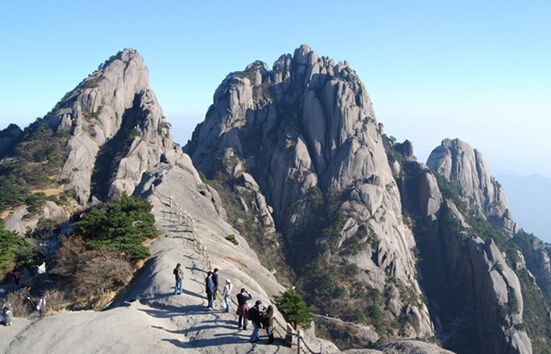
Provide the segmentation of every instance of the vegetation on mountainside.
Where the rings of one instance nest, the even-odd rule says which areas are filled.
[[[491,224],[476,210],[472,209],[462,197],[459,188],[440,174],[432,172],[435,177],[443,197],[453,202],[471,227],[469,230],[465,230],[457,223],[446,216],[440,216],[440,232],[445,234],[451,232],[464,232],[468,235],[476,236],[487,242],[493,240],[498,248],[506,254],[506,261],[515,272],[520,280],[524,306],[523,311],[523,324],[520,329],[526,330],[532,342],[534,353],[551,353],[549,338],[551,338],[551,322],[549,321],[550,305],[541,289],[536,285],[526,269],[519,264],[521,248],[517,245],[522,242],[530,242],[525,235],[516,235],[513,239],[502,231]],[[476,316],[476,310],[470,300],[473,295],[463,288],[457,288],[454,283],[446,283],[446,278],[452,279],[454,275],[440,265],[440,272],[435,274],[430,278],[433,283],[425,281],[424,286],[433,302],[439,309],[438,315],[443,325],[449,320],[456,335],[447,339],[445,347],[455,350],[467,352],[477,350],[478,332],[476,322],[468,321],[476,325],[453,327],[453,321],[457,318],[457,314]],[[421,219],[415,217],[416,205],[409,205],[404,205],[413,216],[414,221],[413,226],[421,254],[420,268],[426,271],[427,263],[437,267],[439,263],[437,246],[438,242],[429,236],[432,231]],[[393,156],[398,155],[406,182],[406,193],[416,193],[420,176],[425,173],[417,163],[410,163],[399,157],[399,152],[394,151]],[[511,299],[510,311],[518,310],[518,299]],[[443,239],[440,235],[436,239]]]
[[[381,336],[394,335],[405,335],[413,319],[405,313],[397,319],[390,315],[385,310],[391,298],[399,297],[404,303],[419,306],[420,300],[414,291],[397,279],[391,278],[383,291],[369,287],[357,277],[363,272],[356,264],[347,262],[346,257],[353,255],[362,250],[371,249],[376,256],[379,241],[369,229],[360,228],[355,234],[341,244],[340,232],[346,219],[340,209],[340,198],[335,195],[324,196],[318,188],[313,188],[307,192],[310,213],[308,221],[301,232],[301,236],[293,244],[291,257],[299,277],[298,284],[304,295],[307,302],[315,312],[328,314],[343,320],[373,326]]]
[[[14,266],[21,266],[28,265],[33,263],[33,257],[36,251],[35,247],[24,238],[20,237],[17,233],[5,229],[3,222],[0,219],[0,279],[4,278],[7,272],[11,271]]]
[[[520,329],[525,329],[531,340],[534,353],[551,354],[551,323],[550,319],[551,309],[549,302],[545,298],[543,293],[540,288],[536,285],[532,277],[526,269],[520,269],[516,271],[520,281],[523,297],[524,306],[523,313],[523,324]]]
[[[313,317],[301,296],[295,289],[289,289],[279,295],[274,297],[274,301],[278,309],[289,323],[291,323],[294,328],[303,328],[307,329],[310,328]]]
[[[155,220],[151,212],[152,207],[149,201],[125,195],[119,199],[106,203],[99,207],[93,208],[84,214],[82,220],[76,223],[77,234],[82,236],[86,246],[92,249],[98,249],[105,248],[110,251],[122,253],[130,260],[146,259],[149,255],[148,249],[142,244],[145,240],[158,236],[158,231],[155,226]]]
[[[142,260],[148,257],[149,253],[143,242],[158,235],[150,202],[146,200],[128,196],[122,197],[91,209],[86,212],[80,221],[75,224],[75,234],[64,237],[60,247],[54,258],[54,266],[51,273],[56,280],[57,289],[62,291],[70,309],[104,308],[114,297],[132,278],[133,272],[142,265]]]
[[[236,238],[234,234],[229,234],[231,235],[228,235],[224,238],[235,245],[238,245],[239,243]]]
[[[46,117],[37,120],[24,130],[20,141],[9,155],[0,161],[0,211],[23,205],[30,207],[29,212],[34,213],[41,208],[40,202],[45,202],[46,195],[34,195],[31,191],[61,184],[58,180],[67,154],[65,147],[68,136],[66,132],[55,132],[49,125]]]
[[[211,179],[207,179],[204,175],[201,175],[202,180],[216,190],[223,201],[224,207],[227,213],[228,222],[246,239],[252,249],[257,253],[262,264],[268,269],[277,271],[275,275],[280,282],[284,285],[290,285],[294,275],[288,266],[284,255],[280,245],[284,242],[280,234],[266,234],[264,229],[253,213],[249,211],[245,211],[240,201],[240,196],[250,206],[254,196],[242,191],[241,194],[237,189],[234,181],[218,174]]]
[[[479,237],[485,241],[493,240],[499,249],[506,254],[506,261],[515,272],[520,281],[524,304],[523,313],[523,324],[520,329],[526,330],[532,342],[533,349],[535,353],[551,353],[550,345],[551,331],[551,321],[549,321],[549,315],[551,308],[549,303],[541,289],[536,285],[533,279],[523,267],[516,266],[520,261],[519,254],[521,254],[521,250],[518,245],[514,243],[512,239],[502,231],[490,224],[486,219],[474,212],[473,212],[463,206],[459,208],[468,223],[472,228],[471,233]],[[518,307],[518,300],[513,298],[510,311],[514,312]],[[445,178],[437,178],[439,184],[446,185],[441,181]],[[446,187],[443,190],[443,194],[448,197],[445,193]],[[449,181],[447,187],[449,190],[450,186]]]

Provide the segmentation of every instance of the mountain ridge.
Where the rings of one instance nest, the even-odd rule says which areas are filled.
[[[281,55],[271,67],[255,61],[243,70],[230,73],[217,88],[204,122],[198,125],[184,151],[171,140],[170,128],[149,85],[145,63],[137,51],[127,48],[109,59],[58,103],[50,113],[22,132],[14,126],[0,133],[1,165],[21,160],[31,172],[45,161],[55,161],[39,188],[54,187],[68,195],[69,203],[53,198],[34,210],[25,202],[5,215],[6,227],[22,231],[55,214],[56,222],[64,223],[76,212],[127,193],[149,199],[164,237],[152,243],[153,256],[145,266],[153,276],[138,275],[122,301],[138,298],[145,308],[130,310],[153,313],[156,305],[171,311],[174,307],[200,304],[157,295],[160,289],[170,288],[170,268],[177,260],[180,247],[197,260],[188,266],[195,269],[202,255],[181,237],[191,229],[213,256],[211,265],[221,267],[237,283],[252,289],[266,302],[284,288],[273,275],[285,272],[279,266],[290,267],[288,280],[304,292],[312,309],[347,321],[353,321],[371,348],[382,341],[394,343],[380,350],[445,352],[429,344],[402,341],[441,339],[443,346],[461,353],[537,353],[548,345],[546,329],[536,325],[550,322],[533,312],[536,307],[549,309],[551,273],[548,250],[533,236],[516,231],[504,194],[478,151],[458,140],[444,140],[425,165],[415,160],[411,141],[399,143],[386,135],[378,122],[364,84],[346,62],[337,63],[303,44],[292,54]],[[210,351],[192,338],[185,338],[185,345],[198,351]],[[332,352],[337,347],[310,334],[308,338]],[[43,138],[55,140],[57,150],[49,150],[36,142]],[[227,343],[214,350],[243,350],[246,344]],[[177,321],[174,330],[184,330],[192,324]],[[30,156],[22,155],[21,148],[35,146]],[[204,330],[199,336],[206,341],[213,333]],[[320,330],[332,339],[328,324]],[[63,321],[63,313],[47,321]],[[353,341],[338,342],[346,350]],[[233,235],[238,244],[229,243],[227,236]],[[184,215],[186,225],[175,225]],[[162,341],[155,334],[151,341]]]

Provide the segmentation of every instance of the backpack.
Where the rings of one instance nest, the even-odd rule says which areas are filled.
[[[249,307],[247,314],[247,319],[254,322],[258,322],[260,316],[258,308],[254,307],[250,308]]]

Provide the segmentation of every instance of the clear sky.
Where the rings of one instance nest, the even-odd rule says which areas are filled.
[[[551,1],[413,1],[409,0],[367,1],[239,1],[221,0],[199,1],[76,1],[50,1],[2,0],[0,4],[0,129],[12,121],[24,126],[50,110],[66,91],[70,90],[108,57],[125,47],[133,47],[139,50],[150,70],[150,80],[168,119],[173,124],[176,141],[185,144],[194,126],[202,120],[217,86],[230,71],[240,70],[257,58],[271,64],[283,53],[291,52],[302,43],[307,43],[322,55],[349,62],[368,87],[379,121],[384,123],[386,132],[401,140],[408,138],[413,141],[416,155],[424,161],[430,150],[446,137],[460,137],[482,151],[495,174],[503,173],[551,175]]]

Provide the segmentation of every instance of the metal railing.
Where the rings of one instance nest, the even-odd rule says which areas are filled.
[[[211,262],[207,252],[207,247],[203,243],[203,242],[196,237],[196,227],[195,220],[176,202],[172,196],[168,196],[159,191],[155,188],[153,188],[152,194],[156,196],[164,205],[169,207],[170,217],[174,214],[179,222],[186,228],[183,230],[191,235],[190,239],[194,245],[195,251],[203,257],[207,271],[211,269]]]
[[[162,204],[169,207],[170,217],[174,214],[182,225],[187,228],[183,231],[191,234],[190,240],[193,242],[195,250],[198,253],[203,257],[207,271],[211,269],[211,263],[210,258],[207,252],[207,247],[196,236],[196,226],[195,221],[174,199],[172,195],[166,195],[152,187],[152,194],[156,196]],[[290,345],[294,341],[293,338],[296,337],[296,341],[297,353],[301,353],[301,343],[310,354],[322,354],[322,348],[320,344],[320,351],[315,351],[311,349],[300,330],[296,330],[288,323],[283,324],[274,316],[274,321],[276,325],[273,329],[282,339],[288,340]],[[238,303],[232,298],[229,300],[238,308]],[[237,317],[237,316],[234,312],[234,316]]]

